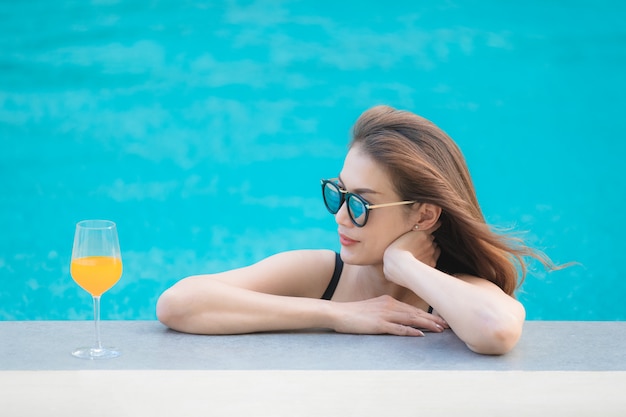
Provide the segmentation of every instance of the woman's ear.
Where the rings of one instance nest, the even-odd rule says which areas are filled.
[[[421,203],[418,208],[414,218],[415,220],[415,224],[418,228],[420,230],[426,231],[436,225],[440,217],[442,211],[441,207],[433,204],[427,203]]]

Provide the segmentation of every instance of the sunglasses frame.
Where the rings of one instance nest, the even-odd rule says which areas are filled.
[[[347,208],[351,222],[357,227],[364,227],[367,223],[369,216],[369,211],[373,209],[417,203],[414,201],[404,201],[388,203],[376,204],[375,205],[371,204],[361,196],[343,189],[337,184],[338,178],[332,178],[330,179],[322,179],[321,183],[323,199],[326,207],[329,212],[334,215],[338,213],[342,206],[346,202],[351,198],[356,198],[362,203],[365,208],[365,213],[364,211],[365,218],[362,224],[357,223],[354,215],[348,203]],[[333,212],[328,203],[324,191],[327,184],[335,187],[340,192],[340,203],[338,209]]]

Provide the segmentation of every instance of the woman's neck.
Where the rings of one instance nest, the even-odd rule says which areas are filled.
[[[357,279],[359,283],[359,287],[362,288],[367,298],[371,298],[386,295],[392,296],[394,298],[402,301],[410,297],[412,298],[415,294],[407,288],[400,286],[386,279],[383,272],[383,267],[382,264],[379,265],[358,266]]]

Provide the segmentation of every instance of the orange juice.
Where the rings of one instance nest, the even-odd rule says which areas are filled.
[[[114,285],[115,285],[122,275],[122,262],[120,258],[101,256],[90,256],[81,258],[73,259],[71,263],[70,270],[72,277],[77,284],[93,296],[100,296]]]

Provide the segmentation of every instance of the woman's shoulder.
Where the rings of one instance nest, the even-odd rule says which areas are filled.
[[[302,249],[277,253],[239,271],[238,275],[243,278],[251,284],[248,288],[260,291],[278,294],[318,298],[322,296],[332,277],[335,268],[336,254],[333,250],[319,249]]]
[[[330,260],[334,262],[334,259],[336,252],[328,249],[297,249],[277,253],[266,258],[266,260],[272,259],[287,260],[314,261],[326,261]]]
[[[296,275],[303,278],[310,275],[310,278],[317,277],[326,278],[330,279],[335,267],[336,259],[336,252],[324,249],[302,249],[278,253],[267,258],[259,262],[258,265],[270,267]]]

